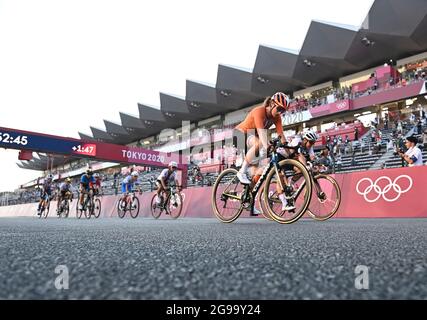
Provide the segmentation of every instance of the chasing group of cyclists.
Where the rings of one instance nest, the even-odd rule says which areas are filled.
[[[37,215],[41,215],[43,206],[56,197],[58,204],[57,213],[59,216],[59,205],[64,200],[73,201],[73,188],[71,179],[67,178],[56,188],[53,181],[54,177],[52,174],[48,174],[44,180],[40,192],[40,199],[37,211]],[[84,200],[87,195],[91,193],[91,196],[102,196],[102,180],[100,175],[89,169],[80,177],[79,187],[78,210],[84,210]],[[156,181],[157,189],[155,203],[160,205],[164,198],[162,194],[169,191],[169,186],[172,184],[178,186],[179,184],[176,172],[178,168],[177,162],[171,161],[166,169],[162,170]],[[136,170],[125,176],[121,183],[121,187],[122,195],[120,200],[124,205],[131,200],[129,195],[140,189],[138,185],[139,172]]]
[[[267,156],[271,146],[268,131],[274,124],[275,131],[282,146],[276,150],[284,159],[295,159],[305,166],[317,159],[313,147],[319,136],[313,131],[308,130],[301,134],[296,136],[289,143],[284,135],[282,123],[282,115],[289,110],[290,98],[282,92],[278,92],[266,98],[263,104],[251,110],[244,120],[233,129],[233,143],[236,148],[244,151],[244,159],[241,166],[236,175],[242,185],[249,185],[257,182],[263,173],[263,168],[268,161]],[[168,164],[168,168],[162,170],[156,181],[157,190],[152,202],[152,206],[160,207],[169,191],[171,184],[179,185],[176,172],[179,164],[173,161]],[[89,169],[80,177],[79,189],[78,210],[84,210],[84,200],[86,195],[102,195],[101,176]],[[132,201],[129,195],[140,189],[138,185],[139,172],[135,170],[122,179],[121,187],[122,195],[120,199],[119,206],[125,207]],[[53,199],[53,175],[49,174],[43,183],[38,210],[39,215],[42,207],[48,199]],[[72,201],[73,192],[70,178],[66,178],[59,186],[56,191],[58,204],[65,199]],[[282,211],[291,211],[296,208],[285,193],[285,189],[277,187],[277,197],[281,203]],[[288,179],[284,184],[291,185],[295,176]],[[260,214],[258,210],[252,208],[251,214],[255,215]],[[250,174],[251,180],[247,175]]]

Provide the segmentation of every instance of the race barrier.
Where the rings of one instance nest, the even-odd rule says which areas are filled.
[[[342,200],[341,205],[335,217],[344,218],[427,218],[427,199],[425,192],[427,177],[427,166],[419,167],[378,170],[334,175],[342,190]],[[182,190],[183,204],[182,217],[214,217],[211,205],[212,187],[203,188],[190,188]],[[24,204],[14,206],[0,207],[0,217],[35,216],[37,204]],[[116,217],[118,200],[120,196],[104,196],[102,200],[102,210],[101,217]],[[139,217],[151,217],[150,206],[151,200],[154,193],[145,193],[138,196],[141,206]],[[70,217],[75,217],[77,200],[74,200],[70,209]],[[56,202],[52,201],[49,217],[55,217]],[[248,216],[248,212],[244,212],[241,216]],[[167,218],[163,214],[162,218]]]

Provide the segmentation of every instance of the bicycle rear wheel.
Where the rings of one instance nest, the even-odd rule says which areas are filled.
[[[268,213],[273,220],[282,224],[290,224],[296,222],[305,212],[310,204],[312,189],[312,181],[309,173],[304,165],[298,161],[291,159],[281,160],[278,171],[274,167],[269,173],[266,179],[264,191],[264,203]],[[294,209],[281,210],[283,205],[280,194],[284,195],[286,199],[286,204]],[[289,178],[294,178],[289,188],[286,188],[285,179],[287,181],[292,180]],[[284,188],[282,189],[281,184]]]
[[[182,198],[181,194],[175,193],[171,195],[169,199],[167,209],[171,217],[171,218],[176,219],[179,217],[182,211],[182,205],[183,207]]]
[[[76,208],[76,218],[79,219],[81,218],[82,214],[82,210],[79,210],[80,203],[77,203]]]
[[[218,177],[214,185],[212,195],[212,205],[215,216],[221,221],[225,223],[230,223],[234,221],[239,217],[243,210],[243,206],[241,202],[243,191],[244,193],[244,185],[242,185],[237,177],[237,169],[226,169]]]
[[[140,207],[139,199],[135,196],[134,195],[131,202],[129,211],[132,218],[137,218],[139,213]]]
[[[324,221],[329,219],[334,216],[338,209],[340,205],[341,201],[341,191],[339,186],[335,179],[328,175],[322,174],[318,174],[313,179],[313,190],[311,200],[307,212],[312,218],[318,221]]]

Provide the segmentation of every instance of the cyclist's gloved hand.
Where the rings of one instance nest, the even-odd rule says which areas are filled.
[[[286,157],[287,156],[286,151],[286,149],[282,147],[280,147],[276,149],[276,151],[278,154],[282,154],[281,155]]]

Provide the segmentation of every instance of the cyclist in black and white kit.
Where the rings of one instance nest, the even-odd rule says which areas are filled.
[[[158,177],[156,182],[157,186],[157,192],[156,203],[160,205],[162,201],[161,197],[161,193],[168,190],[168,185],[169,187],[170,183],[174,183],[178,186],[179,184],[177,178],[176,172],[178,167],[177,162],[173,161],[169,163],[168,168],[163,170]]]
[[[313,147],[319,136],[314,132],[310,130],[305,132],[301,135],[296,136],[288,145],[291,147],[299,147],[295,150],[291,150],[284,148],[278,148],[277,152],[281,154],[285,157],[288,157],[299,161],[303,164],[307,166],[307,161],[314,161],[316,158]],[[279,198],[282,203],[282,211],[289,211],[295,209],[295,207],[287,202],[286,198],[284,193],[279,193]],[[290,176],[288,183],[290,186],[294,182]],[[289,170],[294,170],[298,173],[298,170],[291,167]]]

